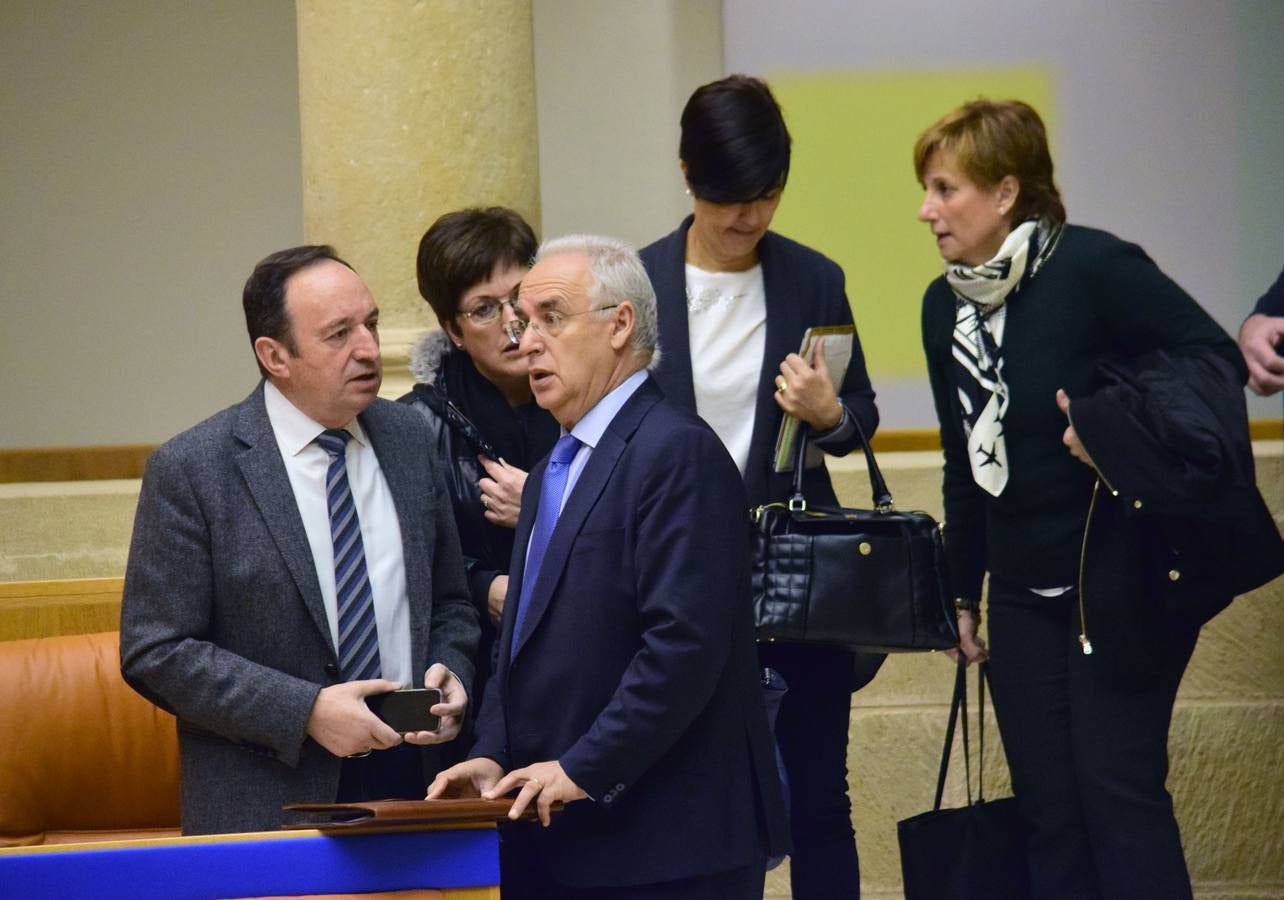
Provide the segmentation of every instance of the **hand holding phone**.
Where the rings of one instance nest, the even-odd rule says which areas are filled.
[[[424,731],[436,731],[440,726],[439,717],[428,712],[432,706],[441,702],[442,695],[440,690],[435,688],[416,688],[398,690],[385,693],[368,695],[365,701],[373,713],[400,734]]]

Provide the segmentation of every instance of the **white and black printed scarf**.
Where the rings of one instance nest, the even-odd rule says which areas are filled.
[[[952,342],[962,421],[972,473],[977,484],[993,496],[999,496],[1007,485],[1009,468],[1003,432],[1003,419],[1009,404],[1009,390],[1003,376],[1002,349],[1007,300],[1035,275],[1055,250],[1063,225],[1046,220],[1027,220],[1011,231],[992,260],[975,267],[961,264],[946,264],[945,275],[956,296],[956,316]]]

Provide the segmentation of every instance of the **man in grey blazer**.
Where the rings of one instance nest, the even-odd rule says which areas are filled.
[[[263,259],[246,283],[243,299],[250,338],[264,379],[248,398],[172,439],[152,454],[144,476],[125,581],[121,626],[122,673],[135,690],[177,716],[181,757],[182,827],[189,834],[275,829],[284,822],[283,803],[421,796],[436,767],[435,744],[455,738],[467,704],[479,627],[466,585],[451,508],[419,414],[409,408],[376,398],[381,379],[376,306],[362,279],[328,247],[299,247]],[[420,685],[442,689],[440,730],[400,735],[371,712],[364,701],[371,694]]]

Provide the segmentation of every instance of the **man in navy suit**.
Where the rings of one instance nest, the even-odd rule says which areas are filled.
[[[534,803],[541,823],[508,822],[501,838],[501,873],[504,898],[761,898],[765,857],[785,851],[787,827],[755,662],[745,495],[737,468],[712,430],[695,415],[667,403],[646,369],[658,361],[655,294],[635,252],[610,238],[570,237],[544,244],[518,295],[523,317],[511,331],[529,360],[533,395],[562,425],[565,435],[548,459],[534,468],[525,487],[501,632],[499,668],[488,684],[472,758],[440,774],[429,790],[429,797],[516,795],[512,817]]]

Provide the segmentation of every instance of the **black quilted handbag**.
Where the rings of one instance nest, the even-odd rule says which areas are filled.
[[[938,523],[926,513],[897,511],[865,436],[857,429],[868,465],[874,510],[809,506],[802,489],[808,433],[805,425],[799,428],[795,457],[793,494],[787,503],[770,503],[753,510],[753,591],[755,619],[760,640],[827,644],[872,651],[919,651],[951,648],[959,644],[955,614],[946,584],[943,545]]]

